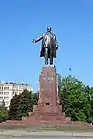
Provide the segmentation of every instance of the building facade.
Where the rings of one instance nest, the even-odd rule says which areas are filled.
[[[24,89],[27,89],[29,91],[33,91],[33,89],[31,85],[25,84],[20,84],[9,82],[11,83],[5,82],[0,82],[0,104],[4,99],[5,104],[5,108],[6,107],[9,109],[10,102],[13,96],[16,94],[18,95],[22,93]]]

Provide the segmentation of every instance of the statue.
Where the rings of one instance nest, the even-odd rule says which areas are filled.
[[[56,50],[58,49],[58,45],[56,39],[56,35],[55,34],[51,32],[51,27],[47,27],[47,32],[46,32],[41,36],[36,39],[32,39],[34,40],[32,42],[36,43],[37,42],[41,40],[42,40],[42,46],[40,54],[40,57],[44,57],[45,59],[45,65],[48,65],[48,59],[50,59],[50,65],[53,65],[53,58],[56,58]]]

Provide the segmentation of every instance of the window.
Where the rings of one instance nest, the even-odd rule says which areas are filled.
[[[0,92],[0,95],[3,95],[3,92]]]
[[[0,95],[3,95],[3,92],[0,92]]]
[[[3,96],[0,96],[0,99],[3,99]]]
[[[9,92],[4,92],[4,95],[9,95]]]
[[[3,87],[0,87],[0,90],[3,90]]]
[[[5,100],[8,100],[10,98],[8,97],[4,97]]]
[[[18,90],[18,86],[16,85],[14,85],[13,88],[14,90]]]
[[[4,87],[4,90],[9,90],[9,87]]]

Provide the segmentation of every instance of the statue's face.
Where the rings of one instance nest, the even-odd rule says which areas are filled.
[[[47,27],[47,32],[51,32],[51,27]]]

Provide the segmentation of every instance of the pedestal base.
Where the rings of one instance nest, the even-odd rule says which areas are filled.
[[[55,66],[46,66],[42,68],[42,71],[39,79],[40,83],[40,87],[39,98],[38,105],[36,106],[34,106],[33,113],[31,113],[29,117],[28,116],[26,120],[30,121],[29,122],[34,118],[34,120],[43,121],[50,122],[48,121],[55,122],[59,121],[62,122],[67,122],[71,121],[71,119],[67,117],[65,117],[65,116],[62,112],[62,106],[60,105],[59,104],[58,86],[56,71],[56,70]]]

